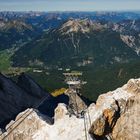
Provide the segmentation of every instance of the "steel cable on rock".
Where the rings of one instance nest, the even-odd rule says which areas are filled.
[[[10,126],[8,126],[8,128],[5,130],[8,131],[10,128],[11,130],[8,132],[8,134],[5,135],[3,138],[1,139],[4,140],[8,135],[11,134],[11,132],[13,132],[15,128],[17,128],[30,114],[33,113],[34,109],[31,110],[31,112],[29,112],[30,110],[28,111],[19,117],[17,120],[16,119],[14,123],[11,124]],[[37,104],[34,108],[37,109],[49,97],[49,95],[48,96],[45,96],[45,98],[42,99],[40,102],[40,103]],[[22,120],[14,127],[11,129],[12,126],[14,126],[16,124],[16,122],[18,122],[22,118]],[[5,133],[3,133],[0,135],[0,137]],[[24,117],[25,114],[27,114],[26,116]],[[29,113],[28,112],[29,112]],[[27,114],[28,113],[28,114]]]

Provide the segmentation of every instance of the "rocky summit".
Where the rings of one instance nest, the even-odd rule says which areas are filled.
[[[0,113],[1,118],[0,119],[0,127],[3,128],[4,128],[7,123],[12,119],[14,119],[17,114],[22,111],[28,108],[29,107],[34,107],[41,101],[44,96],[49,97],[49,94],[44,91],[43,90],[40,86],[38,86],[36,82],[28,76],[24,74],[21,74],[21,76],[19,76],[18,81],[17,83],[6,76],[1,74],[0,75],[0,104],[1,108]],[[23,87],[28,83],[28,90],[26,90],[26,88]],[[26,78],[26,81],[24,82],[21,80],[24,79]],[[34,93],[32,93],[32,90],[35,89],[37,90],[34,90]],[[36,96],[39,94],[40,94],[40,96]],[[17,85],[20,83],[20,86]]]
[[[92,103],[85,111],[83,117],[79,118],[73,115],[71,117],[68,112],[66,104],[58,104],[57,108],[55,109],[54,124],[52,125],[49,124],[47,116],[42,115],[38,110],[31,109],[27,109],[27,110],[21,113],[16,117],[16,121],[11,121],[7,126],[7,131],[1,135],[1,138],[5,138],[7,140],[65,140],[93,140],[97,139],[127,140],[140,140],[140,111],[140,79],[130,79],[128,83],[121,87],[113,91],[100,95],[96,102],[96,104]],[[17,118],[23,117],[26,113],[30,113],[19,125],[15,127],[15,124],[20,120]]]
[[[121,88],[119,88],[113,92],[109,92],[106,94],[101,95],[98,99],[95,108],[96,112],[95,114],[95,118],[93,114],[93,120],[92,125],[89,131],[89,133],[94,135],[94,136],[98,138],[102,138],[107,137],[114,140],[121,140],[119,139],[126,140],[133,140],[131,139],[139,140],[140,138],[140,134],[139,136],[140,131],[137,129],[139,129],[140,121],[138,115],[139,114],[140,114],[139,110],[140,104],[139,100],[140,94],[140,79],[131,79],[128,83]]]
[[[0,104],[1,108],[0,113],[0,127],[1,129],[5,129],[5,126],[12,120],[14,120],[17,115],[28,108],[38,108],[38,109],[41,113],[45,114],[50,118],[54,116],[54,111],[58,104],[59,103],[63,103],[67,104],[68,100],[68,98],[66,95],[62,95],[58,97],[54,97],[50,94],[49,93],[44,91],[44,89],[33,80],[29,75],[22,73],[18,78],[17,82],[14,81],[10,78],[2,74],[0,74]],[[52,123],[52,119],[50,119],[51,121]]]
[[[60,29],[59,29],[62,34],[67,34],[80,32],[83,33],[89,33],[91,31],[95,31],[102,30],[108,27],[106,26],[108,25],[101,25],[103,24],[96,22],[91,21],[93,20],[85,19],[82,20],[78,19],[71,19],[69,20],[65,23],[64,23]]]

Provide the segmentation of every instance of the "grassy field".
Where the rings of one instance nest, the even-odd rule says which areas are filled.
[[[10,53],[6,50],[2,51],[0,51],[0,71],[6,72],[11,66],[10,57],[11,57],[11,53]]]
[[[14,75],[18,75],[23,72],[25,72],[29,70],[30,70],[30,68],[16,67],[12,67],[12,64],[11,57],[13,54],[15,50],[13,49],[15,48],[10,48],[12,49],[8,49],[1,51],[0,52],[0,72],[5,73],[3,74]]]
[[[82,79],[87,82],[87,84],[83,86],[82,93],[83,95],[91,100],[95,101],[98,97],[100,94],[105,93],[109,91],[114,90],[119,87],[126,83],[129,79],[134,78],[139,78],[140,76],[140,63],[138,60],[137,62],[133,62],[124,64],[119,64],[106,67],[96,67],[96,69],[93,65],[84,67],[76,67],[71,70],[83,71],[83,75]],[[64,81],[63,71],[60,71],[56,69],[52,70],[43,70],[41,73],[33,72],[34,68],[15,68],[11,67],[11,63],[10,59],[11,55],[12,55],[10,51],[5,50],[0,52],[0,71],[6,74],[8,74],[14,77],[19,74],[23,72],[25,72],[28,74],[37,82],[47,91],[51,93],[52,92],[57,89],[63,88],[67,88],[67,86]]]
[[[91,100],[96,101],[96,100],[100,94],[105,93],[109,91],[115,90],[117,88],[122,86],[127,83],[128,80],[132,78],[139,78],[140,76],[140,61],[126,64],[119,64],[107,67],[100,67],[96,68],[93,66],[77,68],[72,69],[75,70],[82,71],[83,73],[82,80],[87,81],[87,84],[83,86],[82,91],[81,91],[83,95]],[[54,91],[55,89],[66,88],[67,86],[64,81],[65,77],[64,79],[63,72],[65,71],[51,70],[53,71],[49,71],[49,76],[48,74],[47,76],[45,72],[39,73],[34,73],[30,71],[28,74],[32,76],[43,88],[50,92]]]

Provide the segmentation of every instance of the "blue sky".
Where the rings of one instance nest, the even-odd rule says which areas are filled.
[[[116,11],[136,10],[140,10],[140,0],[0,0],[0,11],[38,11],[107,11],[105,10],[112,11]]]

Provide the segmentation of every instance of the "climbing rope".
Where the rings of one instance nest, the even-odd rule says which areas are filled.
[[[9,133],[5,135],[2,139],[3,140],[7,137],[9,136],[7,135],[10,135],[14,130],[16,128],[29,116],[33,111],[32,109],[31,112],[28,113],[16,126],[15,124],[15,127],[8,132]],[[11,125],[12,127],[15,123]],[[16,122],[17,122],[17,121],[16,120]],[[10,129],[10,128],[9,127],[9,129]]]
[[[82,111],[82,115],[84,119],[84,126],[85,136],[85,140],[90,140],[91,138],[90,133],[89,135],[88,130],[91,126],[91,122],[90,115],[88,109],[88,108],[84,111]],[[92,140],[96,140],[93,136]]]
[[[88,140],[87,133],[86,120],[85,116],[85,112],[83,111],[84,124],[85,136],[85,140]]]
[[[90,128],[92,124],[91,122],[91,118],[89,113],[89,109],[87,107],[88,119],[89,117]]]
[[[29,115],[33,113],[34,109],[33,108],[30,112],[30,110],[25,112],[25,113],[18,118],[14,123],[9,126],[8,125],[7,131],[8,133],[5,135],[4,136],[2,139],[3,140],[9,136],[7,135],[9,135],[23,122]],[[87,129],[88,131],[88,126],[87,119],[89,122],[91,127],[91,120],[88,108],[87,109],[88,116],[86,116],[86,113],[84,109],[81,113],[81,117],[85,118],[84,119],[84,126],[85,136],[85,140],[86,140],[90,139],[88,133]],[[79,113],[78,104],[76,99],[76,95],[75,93],[75,98],[76,112],[77,112],[76,116],[79,117]],[[41,102],[36,105],[35,108],[37,108],[49,97],[47,96],[41,100]],[[11,131],[8,132],[8,130],[9,130]],[[1,137],[2,135],[2,134],[0,135]],[[11,127],[14,126],[13,128]],[[21,122],[20,120],[21,118]]]
[[[88,108],[87,108],[85,112],[85,110],[84,109],[81,113],[81,116],[80,117],[83,117],[84,119],[84,126],[85,136],[85,140],[90,140],[90,137],[88,133],[88,121],[90,125],[89,127],[91,127],[91,120]],[[76,106],[76,112],[77,112],[76,116],[79,117],[79,114],[78,104],[76,98],[77,94],[75,94],[75,103],[74,103]],[[88,116],[86,116],[86,112],[87,111],[87,113]]]

